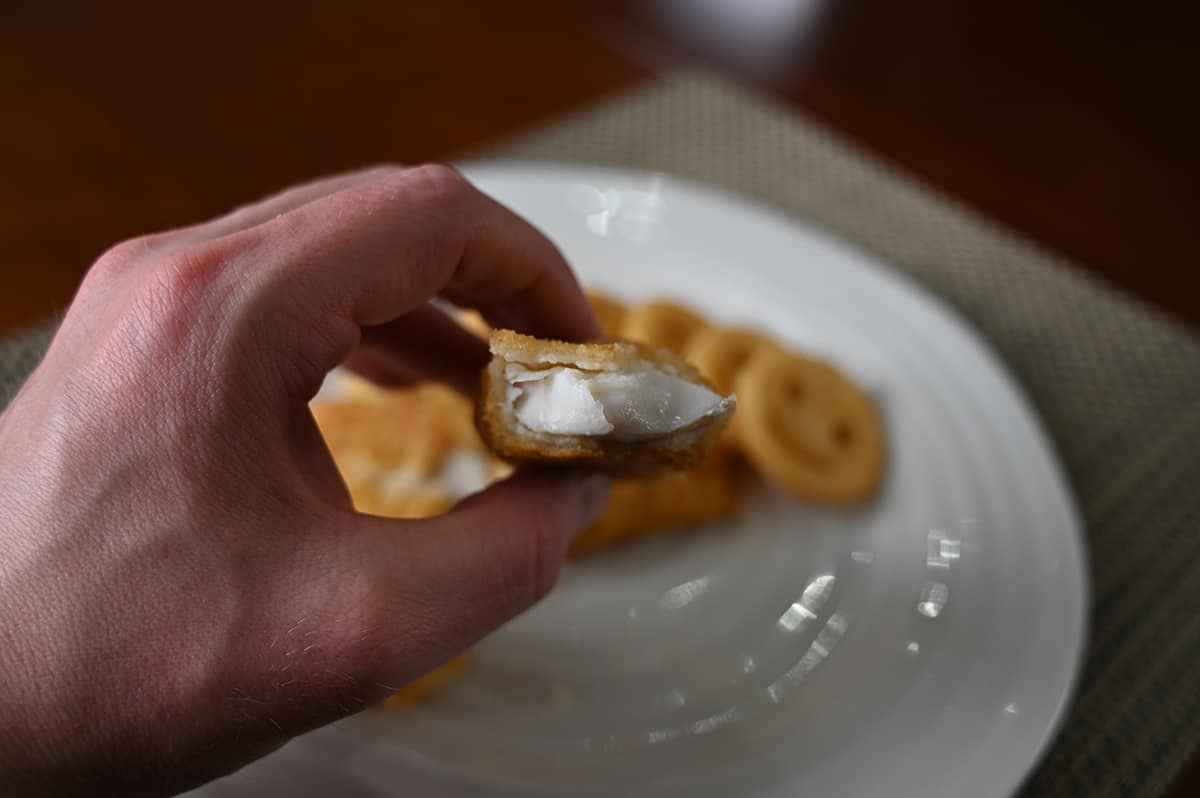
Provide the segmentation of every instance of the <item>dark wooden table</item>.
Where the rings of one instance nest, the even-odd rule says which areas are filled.
[[[206,4],[10,2],[0,14],[0,333],[66,307],[82,273],[102,250],[121,238],[210,216],[290,182],[375,161],[436,160],[528,127],[689,60],[721,68],[823,118],[852,139],[1188,322],[1200,325],[1200,48],[1195,45],[1197,14],[1186,4],[1151,10],[1126,3],[1004,0],[928,0],[922,4],[864,0],[624,0],[585,2],[454,0],[432,3],[212,2]],[[1200,766],[1194,765],[1176,795],[1200,794]]]

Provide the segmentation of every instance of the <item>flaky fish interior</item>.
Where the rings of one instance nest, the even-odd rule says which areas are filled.
[[[701,461],[735,411],[736,398],[722,396],[693,367],[669,351],[635,343],[573,344],[539,339],[499,329],[490,338],[492,359],[485,371],[477,418],[480,432],[492,451],[513,463],[573,463],[627,473],[643,473],[691,466]]]

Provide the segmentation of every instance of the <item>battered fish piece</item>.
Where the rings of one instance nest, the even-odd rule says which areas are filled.
[[[644,475],[670,469],[684,469],[700,463],[732,417],[736,404],[734,397],[722,397],[698,371],[670,351],[636,343],[576,344],[544,340],[500,329],[489,339],[493,356],[484,373],[481,398],[476,409],[477,426],[488,447],[506,461],[519,464],[563,464],[599,468],[619,474]]]

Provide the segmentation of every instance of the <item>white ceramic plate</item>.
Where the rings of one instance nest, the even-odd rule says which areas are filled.
[[[1080,659],[1084,631],[1085,573],[1079,523],[1052,452],[1027,403],[998,361],[946,307],[874,259],[787,217],[732,197],[655,175],[578,168],[496,165],[467,168],[474,182],[533,221],[557,242],[586,283],[623,298],[675,296],[720,321],[758,327],[794,345],[826,354],[870,386],[886,418],[891,454],[885,488],[872,505],[849,512],[807,507],[764,488],[734,521],[642,543],[570,566],[552,597],[481,644],[466,679],[436,700],[401,714],[372,712],[299,739],[277,754],[203,790],[203,795],[499,795],[876,796],[1005,796],[1013,792],[1043,751],[1063,713]]]

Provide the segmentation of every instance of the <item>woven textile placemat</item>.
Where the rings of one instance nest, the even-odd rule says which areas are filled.
[[[683,72],[606,101],[479,155],[592,163],[658,170],[732,190],[778,207],[841,236],[917,278],[974,323],[1023,383],[1058,448],[1085,520],[1091,555],[1093,590],[1091,640],[1078,697],[1059,738],[1022,793],[1029,796],[1152,796],[1159,795],[1200,741],[1200,340],[1152,309],[1092,279],[1066,262],[857,150],[821,126],[742,87],[705,73]],[[0,344],[0,402],[32,366],[48,338],[48,326]]]

